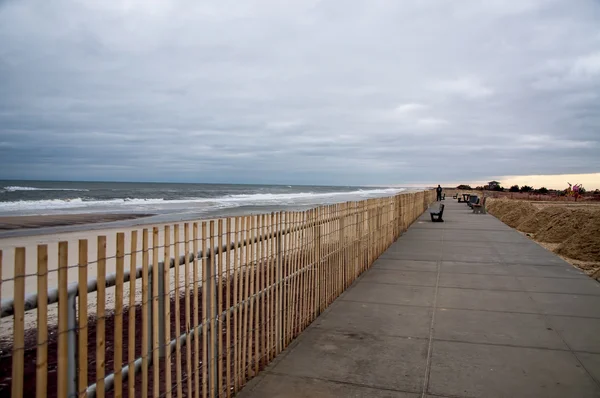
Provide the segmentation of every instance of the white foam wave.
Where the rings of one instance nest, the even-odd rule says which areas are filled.
[[[83,209],[90,210],[123,209],[135,210],[164,209],[191,206],[195,204],[205,204],[212,207],[219,208],[259,205],[296,204],[315,204],[340,200],[355,200],[363,198],[392,195],[401,192],[404,188],[390,188],[337,192],[305,192],[281,194],[266,193],[262,194],[249,194],[231,195],[226,197],[210,198],[164,199],[163,198],[149,199],[134,198],[101,200],[84,200],[80,197],[66,200],[54,199],[31,201],[26,200],[6,202],[0,202],[0,212],[34,211],[39,210],[60,210]]]
[[[87,192],[90,190],[85,189],[63,188],[40,188],[36,187],[18,186],[7,186],[2,188],[4,189],[4,190],[9,192],[24,191],[70,191]]]
[[[308,199],[329,198],[345,196],[350,197],[363,197],[385,195],[387,194],[392,195],[400,192],[404,190],[403,188],[388,188],[384,189],[376,189],[351,191],[329,192],[313,193],[315,192],[304,192],[285,194],[247,194],[233,195],[219,199],[219,201],[226,202],[250,201],[265,202],[275,202],[302,199]]]

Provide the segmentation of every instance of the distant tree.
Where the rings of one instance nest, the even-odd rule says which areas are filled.
[[[540,194],[546,194],[550,191],[546,188],[544,187],[540,187],[542,188],[539,188],[536,192]]]
[[[587,191],[582,185],[579,189],[579,193],[582,195],[586,193]]]
[[[457,189],[461,189],[468,190],[472,189],[470,185],[460,184],[462,185],[457,186]]]
[[[520,191],[520,187],[518,185],[514,185],[510,187],[509,192],[518,192]]]
[[[534,190],[533,187],[526,185],[525,185],[521,187],[521,192],[530,192]]]

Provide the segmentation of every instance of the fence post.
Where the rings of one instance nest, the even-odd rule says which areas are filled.
[[[346,256],[344,230],[344,219],[346,215],[346,204],[342,204],[337,206],[337,214],[340,218],[339,219],[339,229],[338,260],[339,258],[337,273],[341,273],[341,279],[343,282],[342,286],[336,286],[337,291],[336,297],[344,290],[347,284],[346,265]]]
[[[207,345],[209,362],[205,365],[209,367],[208,371],[209,379],[208,388],[211,390],[210,397],[219,397],[218,384],[218,379],[220,376],[218,373],[218,346],[216,330],[218,326],[217,313],[217,298],[216,293],[217,291],[215,281],[214,268],[216,265],[215,256],[214,233],[214,221],[210,222],[210,238],[211,246],[208,252],[208,263],[206,280],[208,284],[207,308],[209,309],[209,328],[210,344]],[[212,385],[209,383],[212,379]]]
[[[283,288],[282,257],[282,247],[281,243],[282,231],[282,213],[278,212],[276,216],[276,226],[277,230],[276,234],[277,254],[277,272],[278,278],[276,286],[278,286],[276,294],[278,295],[277,302],[277,326],[276,331],[277,351],[278,355],[282,350],[282,340],[284,335],[283,324],[283,314],[284,310],[282,301],[283,297]]]
[[[149,343],[147,349],[148,360],[151,361],[153,349],[152,345],[153,339],[153,318],[154,314],[153,307],[152,303],[154,299],[153,294],[153,282],[152,273],[157,271],[158,266],[157,264],[153,264],[152,268],[148,270],[148,295],[147,302],[148,300],[147,311],[147,329],[148,341]]]
[[[316,265],[315,271],[316,273],[316,298],[315,319],[321,312],[321,266],[322,262],[321,243],[321,228],[322,208],[317,208],[316,211],[315,237]]]
[[[77,397],[77,368],[78,370],[77,361],[77,319],[76,296],[74,293],[69,296],[67,301],[68,305],[68,353],[67,370],[68,382],[67,392],[69,397]]]
[[[166,355],[164,340],[165,332],[165,316],[164,312],[165,308],[165,299],[164,294],[165,290],[163,274],[165,265],[164,262],[159,262],[156,267],[156,271],[158,272],[158,341],[159,357],[163,359]],[[157,366],[157,364],[153,364],[153,366]],[[155,271],[153,268],[153,272]]]

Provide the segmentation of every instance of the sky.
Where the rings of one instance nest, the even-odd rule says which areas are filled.
[[[596,0],[370,0],[292,0],[150,1],[0,0],[0,179],[32,179],[368,185],[468,182],[519,176],[549,176],[557,187],[566,187],[566,174],[591,180],[588,188],[600,188],[600,111],[600,2]]]

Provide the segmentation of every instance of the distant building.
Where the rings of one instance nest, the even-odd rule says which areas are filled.
[[[500,182],[496,181],[490,181],[492,182],[488,182],[487,189],[490,190],[498,190],[500,187]]]

